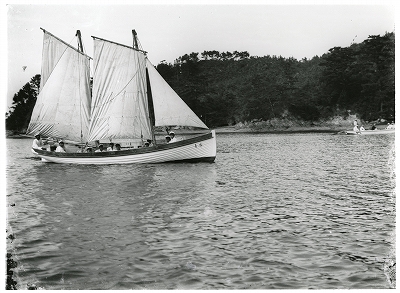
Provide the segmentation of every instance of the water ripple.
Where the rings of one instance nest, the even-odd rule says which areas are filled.
[[[30,140],[7,140],[8,159],[7,166],[7,220],[15,238],[6,247],[14,252],[18,265],[16,273],[19,289],[26,289],[30,283],[44,289],[335,289],[393,288],[387,277],[394,250],[395,212],[393,162],[394,136],[353,137],[318,134],[269,135],[263,134],[225,134],[218,137],[217,158],[215,164],[167,164],[116,166],[82,166],[47,164],[31,159],[29,152]]]

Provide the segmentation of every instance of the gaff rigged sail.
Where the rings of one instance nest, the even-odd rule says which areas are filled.
[[[81,52],[60,40],[48,32],[44,31],[43,51],[41,81],[41,87],[31,118],[27,133],[33,135],[39,133],[44,136],[67,139],[78,142],[86,140],[89,121],[91,100],[89,83],[90,79],[89,57]]]
[[[123,45],[101,39],[94,38],[94,58],[93,95],[91,111],[91,121],[89,129],[89,141],[104,139],[111,139],[116,138],[120,139],[145,138],[152,138],[152,131],[149,116],[146,81],[146,58],[143,52],[134,49]]]

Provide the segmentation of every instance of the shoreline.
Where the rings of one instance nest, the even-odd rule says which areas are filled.
[[[253,129],[249,127],[226,126],[222,127],[211,128],[208,130],[215,130],[216,134],[232,134],[236,133],[249,134],[281,134],[304,133],[326,133],[339,134],[349,130],[352,130],[351,127],[340,127],[314,126],[302,127],[300,126],[276,129]],[[190,135],[203,134],[204,130],[175,129],[174,129],[172,130],[178,135]],[[22,133],[14,133],[12,134],[7,134],[6,138],[16,139],[29,138],[34,138]],[[156,131],[156,135],[164,135],[167,133],[160,131]],[[379,129],[384,129],[385,125],[380,126],[376,127]]]
[[[286,129],[261,129],[255,130],[248,127],[238,128],[234,126],[229,126],[223,127],[214,128],[217,134],[232,133],[264,133],[273,134],[306,133],[337,133],[346,130],[342,127],[340,128],[322,127],[290,127]]]

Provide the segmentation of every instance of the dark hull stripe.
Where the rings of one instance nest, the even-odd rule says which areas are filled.
[[[153,153],[165,150],[177,148],[183,146],[189,145],[195,143],[201,143],[201,142],[212,138],[212,133],[207,134],[191,138],[173,143],[160,145],[149,147],[144,147],[136,149],[123,150],[119,151],[107,151],[103,152],[83,153],[62,153],[38,149],[34,149],[35,152],[40,155],[44,155],[50,157],[55,157],[78,158],[87,158],[110,157],[119,157],[138,154]]]

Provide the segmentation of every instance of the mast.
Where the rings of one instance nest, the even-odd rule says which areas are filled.
[[[42,28],[40,28],[44,33],[48,35],[62,43],[72,49],[80,53],[86,57],[86,58],[91,59],[92,59],[92,58],[81,51],[72,46],[66,42],[57,37],[49,32]]]
[[[153,145],[156,145],[155,134],[154,129],[155,131],[155,118],[153,101],[151,89],[151,87],[148,70],[146,67],[146,77],[147,91],[148,101],[149,117],[151,126],[152,134]]]
[[[137,35],[136,31],[134,29],[132,30],[133,40],[133,48],[137,50],[139,50],[138,44]]]
[[[149,76],[147,68],[146,69],[146,80],[148,103],[148,107],[149,113],[148,113],[150,121],[152,138],[153,144],[156,145],[155,135],[154,130],[155,126],[155,122],[154,109],[152,97]],[[135,29],[132,30],[133,42],[133,48],[137,50],[139,50],[138,39]]]
[[[76,35],[78,39],[78,50],[82,52],[83,52],[83,46],[81,38],[81,34],[80,30],[77,30]]]
[[[81,37],[81,33],[80,30],[77,30],[76,34],[78,41],[78,50],[83,53],[83,46]],[[81,144],[83,141],[83,135],[82,122],[81,125],[81,142],[80,140]],[[80,106],[79,110],[82,111],[82,109]]]

